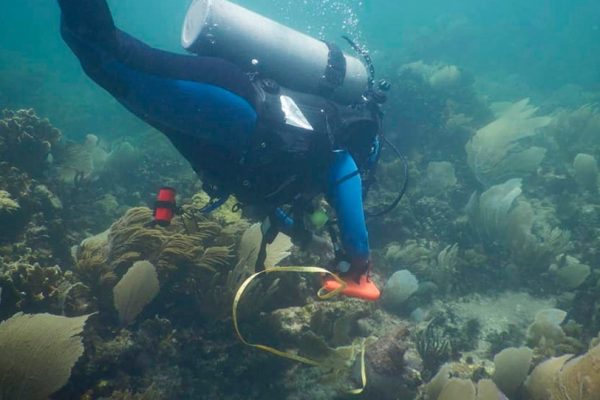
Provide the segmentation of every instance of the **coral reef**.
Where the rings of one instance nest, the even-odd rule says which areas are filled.
[[[48,120],[38,118],[33,109],[15,111],[3,110],[0,122],[0,159],[35,178],[42,176],[48,165],[48,157],[61,137],[61,132],[52,126]]]
[[[7,317],[19,311],[31,313],[48,311],[60,315],[76,316],[95,311],[95,306],[93,300],[93,295],[88,288],[76,279],[72,272],[64,270],[57,266],[49,267],[42,266],[38,263],[31,264],[25,261],[18,261],[5,264],[0,263],[0,284],[2,308],[0,310],[0,317]]]
[[[110,296],[106,290],[114,287],[119,276],[123,275],[135,262],[148,261],[154,265],[162,290],[160,295],[167,299],[171,296],[189,296],[199,301],[203,289],[209,291],[210,276],[221,266],[229,265],[231,258],[231,247],[234,242],[234,237],[225,233],[220,226],[206,217],[193,225],[186,225],[185,217],[178,217],[169,227],[165,228],[153,224],[152,211],[147,208],[133,208],[113,224],[107,232],[85,240],[74,251],[76,261],[74,270],[81,278],[86,285],[103,294],[100,303],[110,307]]]
[[[411,347],[409,338],[410,332],[406,326],[398,326],[367,347],[366,351],[367,374],[369,381],[365,395],[371,398],[382,399],[413,398],[421,381],[417,370],[410,366],[410,353]]]
[[[377,175],[366,201],[369,215],[391,203],[404,183],[405,166],[409,173],[409,188],[398,208],[380,218],[368,219],[374,266],[372,279],[385,288],[383,302],[372,304],[345,298],[316,301],[319,279],[301,274],[264,274],[249,285],[238,305],[238,323],[246,339],[312,359],[318,366],[299,365],[244,346],[235,337],[230,318],[233,299],[242,282],[254,273],[262,234],[248,208],[240,208],[233,197],[208,217],[200,210],[211,201],[193,171],[162,135],[152,130],[116,131],[110,136],[66,129],[64,135],[32,110],[4,111],[0,117],[0,318],[0,334],[18,318],[51,318],[57,321],[84,321],[88,314],[98,312],[70,338],[77,344],[63,353],[77,355],[55,369],[60,378],[38,396],[44,398],[61,387],[55,398],[108,399],[156,399],[195,398],[229,400],[276,398],[286,400],[348,398],[347,390],[360,387],[363,354],[367,380],[364,399],[495,400],[598,400],[598,346],[584,351],[600,330],[600,209],[597,198],[600,115],[594,88],[565,87],[553,94],[529,93],[516,76],[503,78],[495,88],[492,75],[476,76],[455,61],[405,57],[385,61],[395,89],[387,95],[386,137],[406,154],[407,164],[391,158],[384,146]],[[329,260],[294,248],[289,236],[281,235],[268,247],[265,266],[326,264]],[[176,186],[179,213],[168,227],[155,225],[149,208],[160,185]],[[41,328],[33,340],[46,346],[54,331]],[[23,342],[10,340],[11,350],[0,339],[0,351],[22,351]],[[11,316],[18,312],[56,314],[52,317]],[[11,397],[13,387],[2,385],[0,397]],[[314,203],[327,208],[321,198]],[[522,387],[532,365],[536,366]]]
[[[64,265],[68,263],[69,255],[66,234],[67,230],[64,218],[64,204],[56,194],[56,186],[47,173],[52,168],[51,155],[61,144],[62,133],[52,126],[48,120],[39,118],[33,109],[16,111],[4,110],[0,121],[0,244],[10,243],[17,244],[25,251],[32,248],[36,250],[36,261],[49,266],[57,263]],[[24,255],[22,251],[12,251],[10,257],[4,252],[5,262],[15,261]]]

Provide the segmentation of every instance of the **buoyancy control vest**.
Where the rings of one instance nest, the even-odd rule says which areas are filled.
[[[202,168],[209,193],[211,187],[216,188],[211,195],[218,197],[231,193],[244,204],[272,207],[291,203],[298,194],[316,194],[325,190],[325,175],[334,149],[346,149],[352,154],[360,168],[364,167],[371,152],[381,124],[381,115],[378,105],[367,101],[349,106],[340,104],[320,96],[298,92],[282,87],[270,79],[258,79],[253,82],[256,88],[258,121],[256,128],[239,160],[233,161],[222,160],[218,168],[207,166]]]

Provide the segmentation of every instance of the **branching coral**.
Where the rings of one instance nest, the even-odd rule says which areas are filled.
[[[46,169],[47,162],[47,158],[55,144],[57,144],[61,137],[61,132],[57,129],[52,127],[47,119],[40,119],[32,109],[26,110],[12,111],[4,110],[0,122],[0,158],[34,177],[42,175]]]
[[[51,267],[43,267],[36,263],[30,264],[24,261],[15,261],[2,266],[0,262],[0,288],[2,292],[2,307],[0,311],[0,318],[17,311],[33,312],[48,311],[58,314],[79,315],[90,311],[89,294],[84,288],[78,287],[74,288],[77,284],[71,272],[63,270],[57,266]]]

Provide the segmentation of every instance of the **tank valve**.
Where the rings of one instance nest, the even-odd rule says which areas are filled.
[[[391,84],[388,80],[384,79],[380,79],[377,84],[378,89],[385,92],[389,91],[391,88]]]

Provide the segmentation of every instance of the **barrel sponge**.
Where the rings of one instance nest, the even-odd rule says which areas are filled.
[[[72,318],[47,314],[26,314],[18,313],[0,324],[0,392],[0,399],[25,399],[30,400],[45,399],[64,385],[70,377],[72,368],[84,351],[81,334],[89,315]]]

